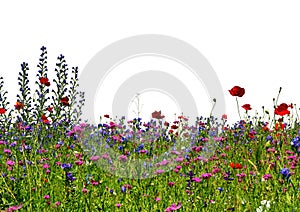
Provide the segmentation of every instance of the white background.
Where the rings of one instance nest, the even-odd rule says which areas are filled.
[[[46,46],[48,50],[48,65],[50,72],[53,72],[57,56],[62,53],[70,66],[78,66],[81,72],[91,58],[104,47],[123,38],[143,34],[159,34],[171,36],[184,41],[198,49],[207,59],[217,74],[222,85],[226,103],[226,110],[229,120],[234,121],[238,119],[235,99],[227,91],[236,85],[246,88],[246,94],[240,99],[240,105],[247,103],[251,104],[253,109],[249,114],[253,115],[256,109],[260,114],[262,105],[272,110],[272,99],[276,97],[280,86],[284,87],[279,102],[294,103],[300,105],[299,82],[298,72],[300,71],[300,2],[296,0],[254,0],[250,1],[236,0],[182,1],[170,0],[132,1],[128,0],[90,1],[46,1],[10,1],[0,2],[0,75],[5,78],[5,87],[9,92],[9,98],[12,107],[16,100],[16,95],[18,91],[17,78],[21,62],[28,62],[30,67],[30,78],[33,82],[37,71],[37,66],[41,46]],[[205,116],[210,110],[208,105],[203,111]],[[144,106],[151,105],[151,100],[143,102]],[[195,101],[208,101],[206,96]],[[195,86],[193,92],[204,88]],[[162,113],[167,109],[162,108]],[[103,111],[102,115],[109,112]]]

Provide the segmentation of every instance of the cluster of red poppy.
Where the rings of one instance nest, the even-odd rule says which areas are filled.
[[[40,78],[39,79],[41,84],[46,86],[50,86],[50,83],[48,78],[42,77]],[[69,106],[69,99],[66,95],[64,98],[63,96],[60,100],[61,103],[66,106]],[[24,104],[18,101],[17,101],[15,105],[14,104],[15,109],[19,110],[24,108]],[[45,114],[44,113],[41,117],[42,122],[46,124],[50,123],[50,122]],[[6,113],[6,109],[4,108],[0,108],[0,114],[4,114]],[[46,109],[50,112],[52,112],[53,108],[54,107],[49,107]]]
[[[229,89],[229,93],[233,96],[242,97],[245,93],[245,89],[238,86],[234,86],[230,91]],[[251,104],[245,104],[241,107],[243,108],[247,111],[252,109],[250,105]]]
[[[228,165],[232,168],[235,169],[242,169],[243,167],[241,164],[232,162]]]
[[[274,114],[282,116],[290,114],[290,111],[288,110],[289,106],[292,110],[293,106],[292,104],[288,105],[285,103],[283,103],[279,105],[275,108]],[[234,86],[229,92],[232,96],[242,97],[245,93],[245,89],[238,86]],[[247,111],[252,109],[250,104],[245,104],[241,107],[243,108]]]

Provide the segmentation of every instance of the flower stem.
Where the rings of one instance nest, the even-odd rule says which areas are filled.
[[[239,107],[238,100],[236,96],[237,107],[240,120],[241,120],[241,117]]]

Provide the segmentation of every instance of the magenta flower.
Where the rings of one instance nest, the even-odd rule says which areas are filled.
[[[180,209],[181,207],[182,206],[180,200],[177,205],[174,203],[169,207],[165,209],[166,212],[173,211]]]
[[[272,175],[270,174],[265,174],[263,177],[264,180],[267,180],[272,179]]]
[[[47,169],[51,166],[50,165],[46,163],[46,164],[43,165],[44,170],[45,169]]]
[[[125,155],[120,155],[119,157],[120,161],[125,162],[127,161],[127,156]]]
[[[156,203],[157,202],[161,200],[161,198],[157,197],[155,199]]]
[[[193,181],[197,182],[201,182],[201,179],[199,178],[192,178]]]
[[[101,158],[98,156],[93,156],[89,158],[91,159],[89,160],[93,161],[97,161]]]
[[[14,166],[15,162],[11,160],[9,160],[5,163],[9,166]]]
[[[87,188],[83,188],[82,191],[83,193],[87,193],[88,191],[88,189]]]
[[[160,165],[164,166],[169,164],[170,162],[169,161],[164,159],[164,160],[159,163]]]
[[[212,175],[211,173],[205,173],[200,176],[205,179],[209,179]]]
[[[75,161],[74,163],[79,166],[83,164],[84,163],[81,159],[80,161]]]
[[[175,159],[177,163],[178,162],[183,162],[184,160],[184,158],[183,157],[179,157]]]
[[[15,211],[21,209],[22,208],[22,204],[18,205],[20,206],[12,206],[7,209],[7,212]]]
[[[212,173],[217,173],[221,171],[219,168],[216,168],[212,170]]]
[[[175,183],[174,182],[170,182],[167,184],[171,187],[174,186]]]
[[[122,206],[120,205],[122,204],[118,203],[114,205],[119,208]]]
[[[165,172],[164,170],[157,170],[156,169],[155,174],[161,174]]]
[[[10,151],[12,150],[6,149],[5,148],[3,152],[6,154],[10,154],[9,155],[13,152]]]
[[[44,198],[45,199],[49,199],[51,197],[49,195],[45,195]]]

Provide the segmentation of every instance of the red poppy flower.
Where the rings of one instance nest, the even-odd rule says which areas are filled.
[[[5,114],[6,110],[4,108],[0,108],[0,114]]]
[[[14,105],[17,110],[23,109],[24,108],[24,104],[23,104],[20,102],[16,102],[16,105]]]
[[[274,114],[275,113],[277,115],[283,116],[291,113],[290,112],[288,109],[289,106],[285,103],[283,103],[281,104],[275,108]]]
[[[229,91],[232,96],[236,96],[241,97],[245,94],[245,89],[238,86],[235,86],[230,90]]]
[[[251,104],[245,104],[241,107],[243,108],[247,111],[252,109],[250,105]]]
[[[105,114],[107,115],[104,115],[105,118],[109,118],[109,115]]]
[[[237,163],[235,165],[236,170],[237,169],[242,169],[243,168],[241,164]]]
[[[41,118],[43,122],[43,123],[48,124],[50,122],[47,117],[43,114]]]
[[[162,119],[166,116],[162,115],[161,116],[161,111],[158,112],[156,111],[152,113],[152,118],[157,119]]]
[[[48,78],[41,77],[40,79],[40,83],[46,85],[46,86],[50,86],[50,83]]]
[[[285,126],[284,123],[276,123],[275,126],[276,131],[278,131],[280,128],[281,130],[284,129]]]
[[[173,125],[172,124],[171,129],[177,129],[179,127],[175,125]]]
[[[242,169],[242,165],[238,163],[235,164],[232,162],[229,164],[231,168],[236,169]]]
[[[50,112],[52,112],[53,108],[54,107],[49,107],[46,109]]]
[[[255,138],[254,133],[249,132],[248,134],[249,138],[254,139]]]
[[[69,106],[69,101],[68,103],[69,100],[67,96],[65,97],[64,97],[59,101],[61,101],[63,105],[68,106]]]

